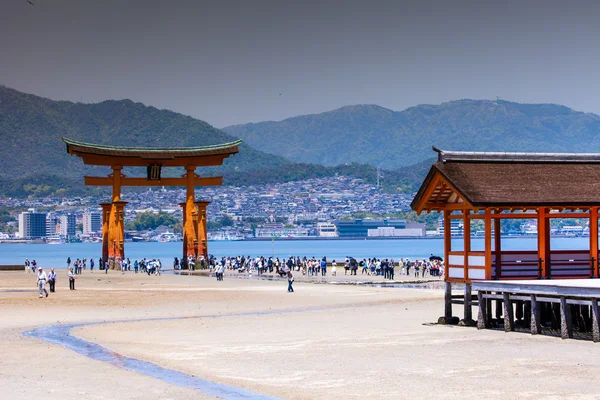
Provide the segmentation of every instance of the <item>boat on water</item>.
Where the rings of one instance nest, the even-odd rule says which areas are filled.
[[[59,236],[48,236],[46,239],[45,243],[48,244],[54,244],[52,245],[60,244],[64,244],[66,243],[64,239]]]
[[[170,242],[176,242],[181,240],[180,237],[172,232],[164,232],[152,238],[154,241],[163,243]]]
[[[208,233],[208,240],[211,241],[237,241],[245,239],[241,236],[227,233],[219,232],[214,234],[212,233]]]

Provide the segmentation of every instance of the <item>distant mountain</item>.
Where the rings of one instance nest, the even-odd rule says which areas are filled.
[[[106,189],[84,187],[82,176],[88,174],[104,175],[110,172],[107,168],[85,166],[78,157],[68,155],[61,137],[93,143],[129,146],[174,147],[184,147],[215,144],[233,141],[237,138],[217,129],[202,121],[167,110],[160,110],[127,100],[116,101],[110,100],[95,104],[87,104],[51,100],[0,86],[0,195],[19,197],[67,196],[104,193]],[[223,174],[225,184],[244,185],[265,184],[339,175],[355,176],[371,183],[376,183],[376,168],[358,164],[360,158],[348,160],[348,165],[333,167],[304,163],[293,163],[278,155],[267,154],[257,150],[244,143],[240,147],[240,152],[226,160],[223,166],[200,170],[199,174]],[[426,171],[425,166],[416,166],[397,171],[388,171],[383,182],[385,190],[415,190]],[[169,168],[171,174],[182,173]]]
[[[68,155],[61,137],[92,143],[131,146],[166,147],[186,147],[230,142],[238,139],[213,127],[204,121],[166,110],[161,110],[128,100],[110,100],[95,104],[87,104],[64,101],[55,101],[0,86],[0,179],[19,179],[25,177],[56,175],[66,178],[78,178],[94,170],[98,173],[99,168],[84,166],[80,158]],[[286,165],[290,162],[283,158],[258,151],[243,143],[238,154],[227,159],[219,171],[246,171]]]
[[[393,169],[417,163],[434,156],[431,149],[432,144],[442,149],[484,151],[600,152],[600,115],[578,112],[564,106],[549,104],[522,104],[504,101],[474,100],[460,100],[436,105],[421,105],[397,112],[374,105],[347,106],[336,110],[319,114],[299,116],[278,122],[274,121],[231,126],[224,128],[225,132],[242,139],[251,146],[265,152],[277,154],[297,162],[318,163],[324,165],[336,165],[351,162],[358,162]]]

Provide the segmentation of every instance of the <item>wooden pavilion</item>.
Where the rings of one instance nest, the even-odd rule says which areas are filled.
[[[471,282],[485,280],[516,280],[598,278],[598,211],[600,207],[600,154],[467,152],[441,150],[434,147],[439,159],[432,167],[413,200],[411,206],[417,213],[437,211],[443,213],[446,296],[445,318],[451,317],[451,291],[453,282],[465,284],[465,321],[471,321]],[[589,228],[589,245],[587,249],[573,250],[552,249],[550,239],[550,221],[554,218],[568,218],[587,219]],[[537,227],[537,239],[535,248],[520,250],[502,250],[501,220],[515,219],[534,220]],[[474,220],[483,220],[483,248],[473,249],[471,242],[471,225]],[[452,227],[454,219],[463,225],[462,235],[452,238]]]
[[[207,201],[196,201],[194,190],[196,186],[218,186],[222,184],[222,177],[201,177],[196,174],[196,168],[200,166],[214,166],[221,165],[225,159],[239,151],[240,140],[219,145],[185,148],[119,147],[85,143],[63,138],[68,153],[82,158],[85,165],[110,166],[113,172],[106,177],[84,177],[86,186],[112,186],[112,198],[110,202],[100,204],[103,210],[102,241],[102,258],[104,262],[108,261],[111,268],[118,268],[118,262],[125,258],[124,243],[124,209],[127,202],[121,200],[121,186],[186,186],[186,202],[180,204],[183,210],[183,260],[193,259],[195,263],[208,258],[206,214]],[[122,173],[123,167],[146,167],[147,177],[128,177]],[[162,177],[162,167],[185,167],[186,173],[180,177]]]

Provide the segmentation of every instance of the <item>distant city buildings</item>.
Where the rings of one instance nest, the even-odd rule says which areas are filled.
[[[66,238],[70,238],[75,237],[76,233],[76,218],[74,214],[70,213],[60,217],[60,236]]]
[[[19,226],[19,237],[23,239],[33,239],[42,238],[46,236],[46,213],[39,213],[36,209],[30,208],[28,211],[20,213],[18,218]]]
[[[405,228],[384,227],[380,227],[373,229],[368,229],[368,237],[424,237],[426,234],[426,225],[421,223],[410,223],[406,224]]]
[[[354,219],[352,220],[336,220],[335,223],[339,237],[355,238],[356,237],[369,237],[369,229],[387,228],[404,229],[406,228],[406,220],[388,219],[377,220],[375,219]]]
[[[451,228],[451,235],[454,236],[459,236],[463,235],[463,221],[459,219],[452,219],[450,220]],[[438,231],[439,235],[443,236],[445,228],[444,225],[444,219],[441,215],[438,219]]]
[[[102,217],[101,213],[97,212],[92,212],[88,210],[83,215],[83,235],[87,235],[99,232],[101,232],[102,228]]]
[[[334,223],[322,222],[318,222],[316,228],[316,235],[320,237],[338,237],[336,225]]]
[[[51,212],[47,214],[46,219],[46,236],[52,236],[59,235],[60,233],[60,225],[59,219],[54,212]]]

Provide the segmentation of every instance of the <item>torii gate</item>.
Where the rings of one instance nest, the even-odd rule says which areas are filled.
[[[102,258],[104,262],[109,261],[110,268],[119,268],[115,262],[124,260],[124,208],[127,202],[121,200],[121,186],[186,186],[186,202],[180,204],[183,210],[183,255],[185,260],[193,258],[196,263],[200,258],[208,259],[206,212],[209,201],[196,201],[194,191],[195,186],[222,186],[222,177],[200,177],[194,172],[198,166],[213,166],[222,165],[224,159],[238,152],[241,140],[219,145],[188,148],[153,148],[109,146],[85,143],[62,138],[66,144],[68,153],[82,158],[85,165],[110,166],[113,172],[106,177],[84,177],[86,186],[112,186],[112,202],[100,204],[103,210],[102,241]],[[162,167],[185,167],[186,173],[178,178],[161,178]],[[147,177],[128,177],[121,172],[124,167],[147,167]]]

